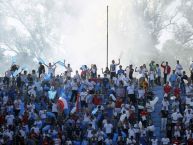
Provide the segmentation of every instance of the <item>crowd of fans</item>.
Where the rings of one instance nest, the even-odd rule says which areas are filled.
[[[14,63],[9,70],[5,72],[5,76],[0,80],[0,144],[5,145],[10,145],[14,144],[19,145],[100,145],[156,145],[161,144],[165,145],[174,144],[179,145],[182,143],[189,145],[193,145],[193,97],[193,62],[190,66],[190,72],[191,76],[187,76],[179,60],[173,69],[168,62],[162,62],[161,65],[157,64],[152,60],[147,68],[145,64],[135,68],[131,64],[124,69],[120,64],[120,59],[117,65],[113,59],[110,69],[107,67],[102,71],[103,77],[97,74],[98,70],[95,64],[90,67],[84,65],[72,75],[73,71],[69,63],[66,67],[64,62],[65,72],[60,75],[55,74],[55,71],[57,63],[47,65],[40,62],[38,70],[32,70],[31,74]],[[163,94],[162,106],[159,114],[161,123],[160,130],[160,137],[156,136],[155,123],[152,118],[152,114],[156,105],[157,99],[162,99],[155,96],[153,92],[156,89],[163,89]],[[60,110],[57,102],[60,96],[67,100],[66,109]],[[133,73],[136,73],[136,77],[134,77]]]

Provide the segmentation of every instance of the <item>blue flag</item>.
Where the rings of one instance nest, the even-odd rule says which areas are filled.
[[[50,99],[54,99],[56,95],[56,91],[48,91],[49,100]]]
[[[93,116],[94,115],[97,113],[98,109],[98,107],[96,107],[92,112]]]
[[[21,67],[13,73],[13,77],[16,77],[21,71],[22,73],[22,68]]]
[[[58,61],[57,63],[62,66],[65,67],[65,65],[62,61]]]

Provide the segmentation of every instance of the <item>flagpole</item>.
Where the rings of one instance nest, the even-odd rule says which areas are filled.
[[[106,52],[107,50],[107,55],[106,60],[107,58],[106,62],[107,60],[107,68],[108,66],[108,56],[109,58],[108,54],[109,56],[108,52],[109,54],[108,50],[109,52],[108,48],[109,44],[108,43],[108,4],[107,7],[107,48]]]

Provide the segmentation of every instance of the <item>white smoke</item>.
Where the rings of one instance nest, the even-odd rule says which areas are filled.
[[[119,1],[115,0],[108,1],[100,0],[67,0],[60,2],[60,6],[58,5],[54,5],[54,8],[57,12],[56,20],[57,19],[61,20],[57,25],[57,35],[61,44],[58,49],[48,53],[52,53],[52,59],[47,58],[51,61],[58,59],[66,59],[74,68],[78,69],[81,65],[85,64],[89,66],[93,63],[97,64],[99,69],[106,66],[106,41],[107,5],[109,5],[109,65],[114,58],[117,62],[119,57],[121,59],[121,63],[125,66],[133,63],[137,64],[142,63],[146,60],[142,60],[151,56],[149,52],[148,49],[151,45],[152,47],[150,39],[146,37],[147,33],[144,28],[142,21],[138,18],[134,11],[133,6],[134,1],[124,0]]]
[[[36,22],[36,20],[41,20],[42,26],[46,28],[42,31],[49,31],[48,35],[44,35],[46,42],[50,45],[51,49],[45,49],[43,55],[41,56],[47,62],[55,62],[59,60],[66,60],[66,63],[70,63],[74,70],[79,68],[85,64],[89,66],[92,64],[97,64],[99,71],[106,66],[106,42],[107,4],[109,7],[109,65],[114,58],[116,63],[120,57],[121,61],[121,65],[126,66],[132,63],[138,65],[151,59],[153,52],[151,47],[153,47],[149,33],[146,29],[143,20],[137,15],[135,7],[136,1],[134,0],[62,0],[58,1],[54,0],[36,0],[32,1],[24,0],[24,2],[20,0],[13,0],[12,5],[25,16],[25,10],[32,9],[32,15],[26,19],[26,26],[35,27],[36,23],[40,23],[40,21]],[[65,68],[57,68],[58,72],[63,70]],[[21,24],[20,28],[22,28],[22,22],[17,24]],[[24,33],[26,30],[22,33],[28,35],[28,32]],[[20,40],[24,41],[25,39]]]

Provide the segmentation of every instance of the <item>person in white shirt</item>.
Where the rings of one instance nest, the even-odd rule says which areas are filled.
[[[191,131],[189,127],[187,127],[187,129],[185,131],[185,136],[187,140],[192,136],[192,129]]]
[[[56,63],[53,64],[53,66],[50,62],[47,66],[45,63],[45,67],[46,65],[48,69],[48,74],[53,75],[51,76],[55,76]]]
[[[143,76],[147,78],[147,74],[148,72],[147,68],[145,64],[143,64],[143,67],[142,72]]]
[[[153,87],[154,86],[154,82],[155,78],[154,75],[155,75],[154,71],[150,71],[149,76],[150,87]]]
[[[6,129],[3,133],[3,135],[8,137],[10,139],[7,139],[12,141],[13,139],[13,131],[11,131],[8,129]]]
[[[154,135],[155,127],[152,122],[148,125],[147,129],[149,136],[152,137]]]
[[[34,112],[35,108],[35,104],[31,102],[30,101],[27,105],[27,107],[28,111],[33,112]]]
[[[191,83],[188,82],[185,87],[186,95],[190,96],[193,95],[193,86],[192,88]]]
[[[112,80],[114,76],[115,78],[116,76],[116,68],[120,63],[120,58],[119,61],[116,65],[115,62],[116,61],[112,60],[112,64],[110,66],[110,76]]]
[[[187,126],[188,128],[189,124],[189,123],[193,117],[193,115],[190,109],[188,109],[188,110],[184,115],[183,121],[186,127]]]
[[[76,81],[79,82],[81,81],[81,77],[77,69],[76,72],[73,78],[78,80]]]
[[[167,107],[169,107],[169,103],[166,97],[165,96],[162,102],[162,109],[166,108],[164,109],[166,110],[170,109]]]
[[[42,83],[47,75],[44,70],[40,75],[40,82]]]
[[[170,139],[165,136],[165,137],[162,138],[161,141],[163,145],[169,145],[170,141]]]
[[[137,76],[138,80],[140,77],[145,77],[143,73],[143,66],[140,66],[138,70],[136,66],[135,71],[136,72],[138,72]]]
[[[88,139],[91,139],[93,136],[93,130],[95,129],[92,128],[92,124],[89,124],[89,128],[87,130],[87,135]]]
[[[138,90],[138,97],[139,99],[144,98],[145,90],[140,86]]]
[[[126,144],[129,145],[136,145],[136,141],[134,137],[132,136],[129,138],[127,138]]]
[[[12,126],[13,124],[14,119],[15,119],[14,115],[13,115],[10,113],[7,114],[9,115],[6,115],[5,119],[8,126]]]
[[[174,111],[174,113],[172,113],[171,118],[172,118],[172,122],[173,126],[179,121],[177,120],[183,117],[179,111]]]
[[[78,83],[76,79],[73,79],[71,83],[72,94],[71,97],[70,101],[72,102],[76,100],[76,97],[78,93]]]
[[[24,129],[20,128],[19,132],[22,138],[23,137],[25,140],[27,136],[26,135],[26,131],[25,133]]]
[[[151,138],[151,141],[152,145],[158,145],[158,139],[154,136],[152,140]]]
[[[57,106],[57,105],[54,101],[52,104],[52,112],[57,116],[58,111]]]
[[[61,140],[57,135],[57,137],[53,139],[54,143],[54,145],[61,145]]]
[[[105,133],[108,135],[110,135],[112,132],[113,126],[108,120],[107,123],[104,124]]]
[[[81,105],[81,107],[85,108],[83,107],[87,107],[86,101],[86,97],[88,94],[86,91],[86,89],[83,89],[81,93],[80,91],[80,95]]]
[[[175,71],[177,75],[181,76],[182,74],[183,67],[182,66],[179,62],[179,60],[177,60],[177,62],[176,66]]]
[[[174,137],[180,137],[181,135],[181,126],[180,126],[177,124],[174,128]]]
[[[131,102],[135,103],[135,99],[134,86],[130,80],[127,88],[127,90],[128,96]]]
[[[135,130],[132,125],[131,128],[130,127],[128,131],[129,137],[130,138],[132,137],[135,138],[135,134],[136,134]]]
[[[71,74],[73,71],[69,63],[67,66],[64,64],[67,72],[67,77],[71,78]]]
[[[38,127],[37,126],[33,126],[31,129],[31,132],[33,129],[34,133],[36,133],[38,136],[40,132],[40,131]]]
[[[102,142],[102,141],[104,138],[104,133],[99,127],[97,134],[98,138],[98,142]]]

